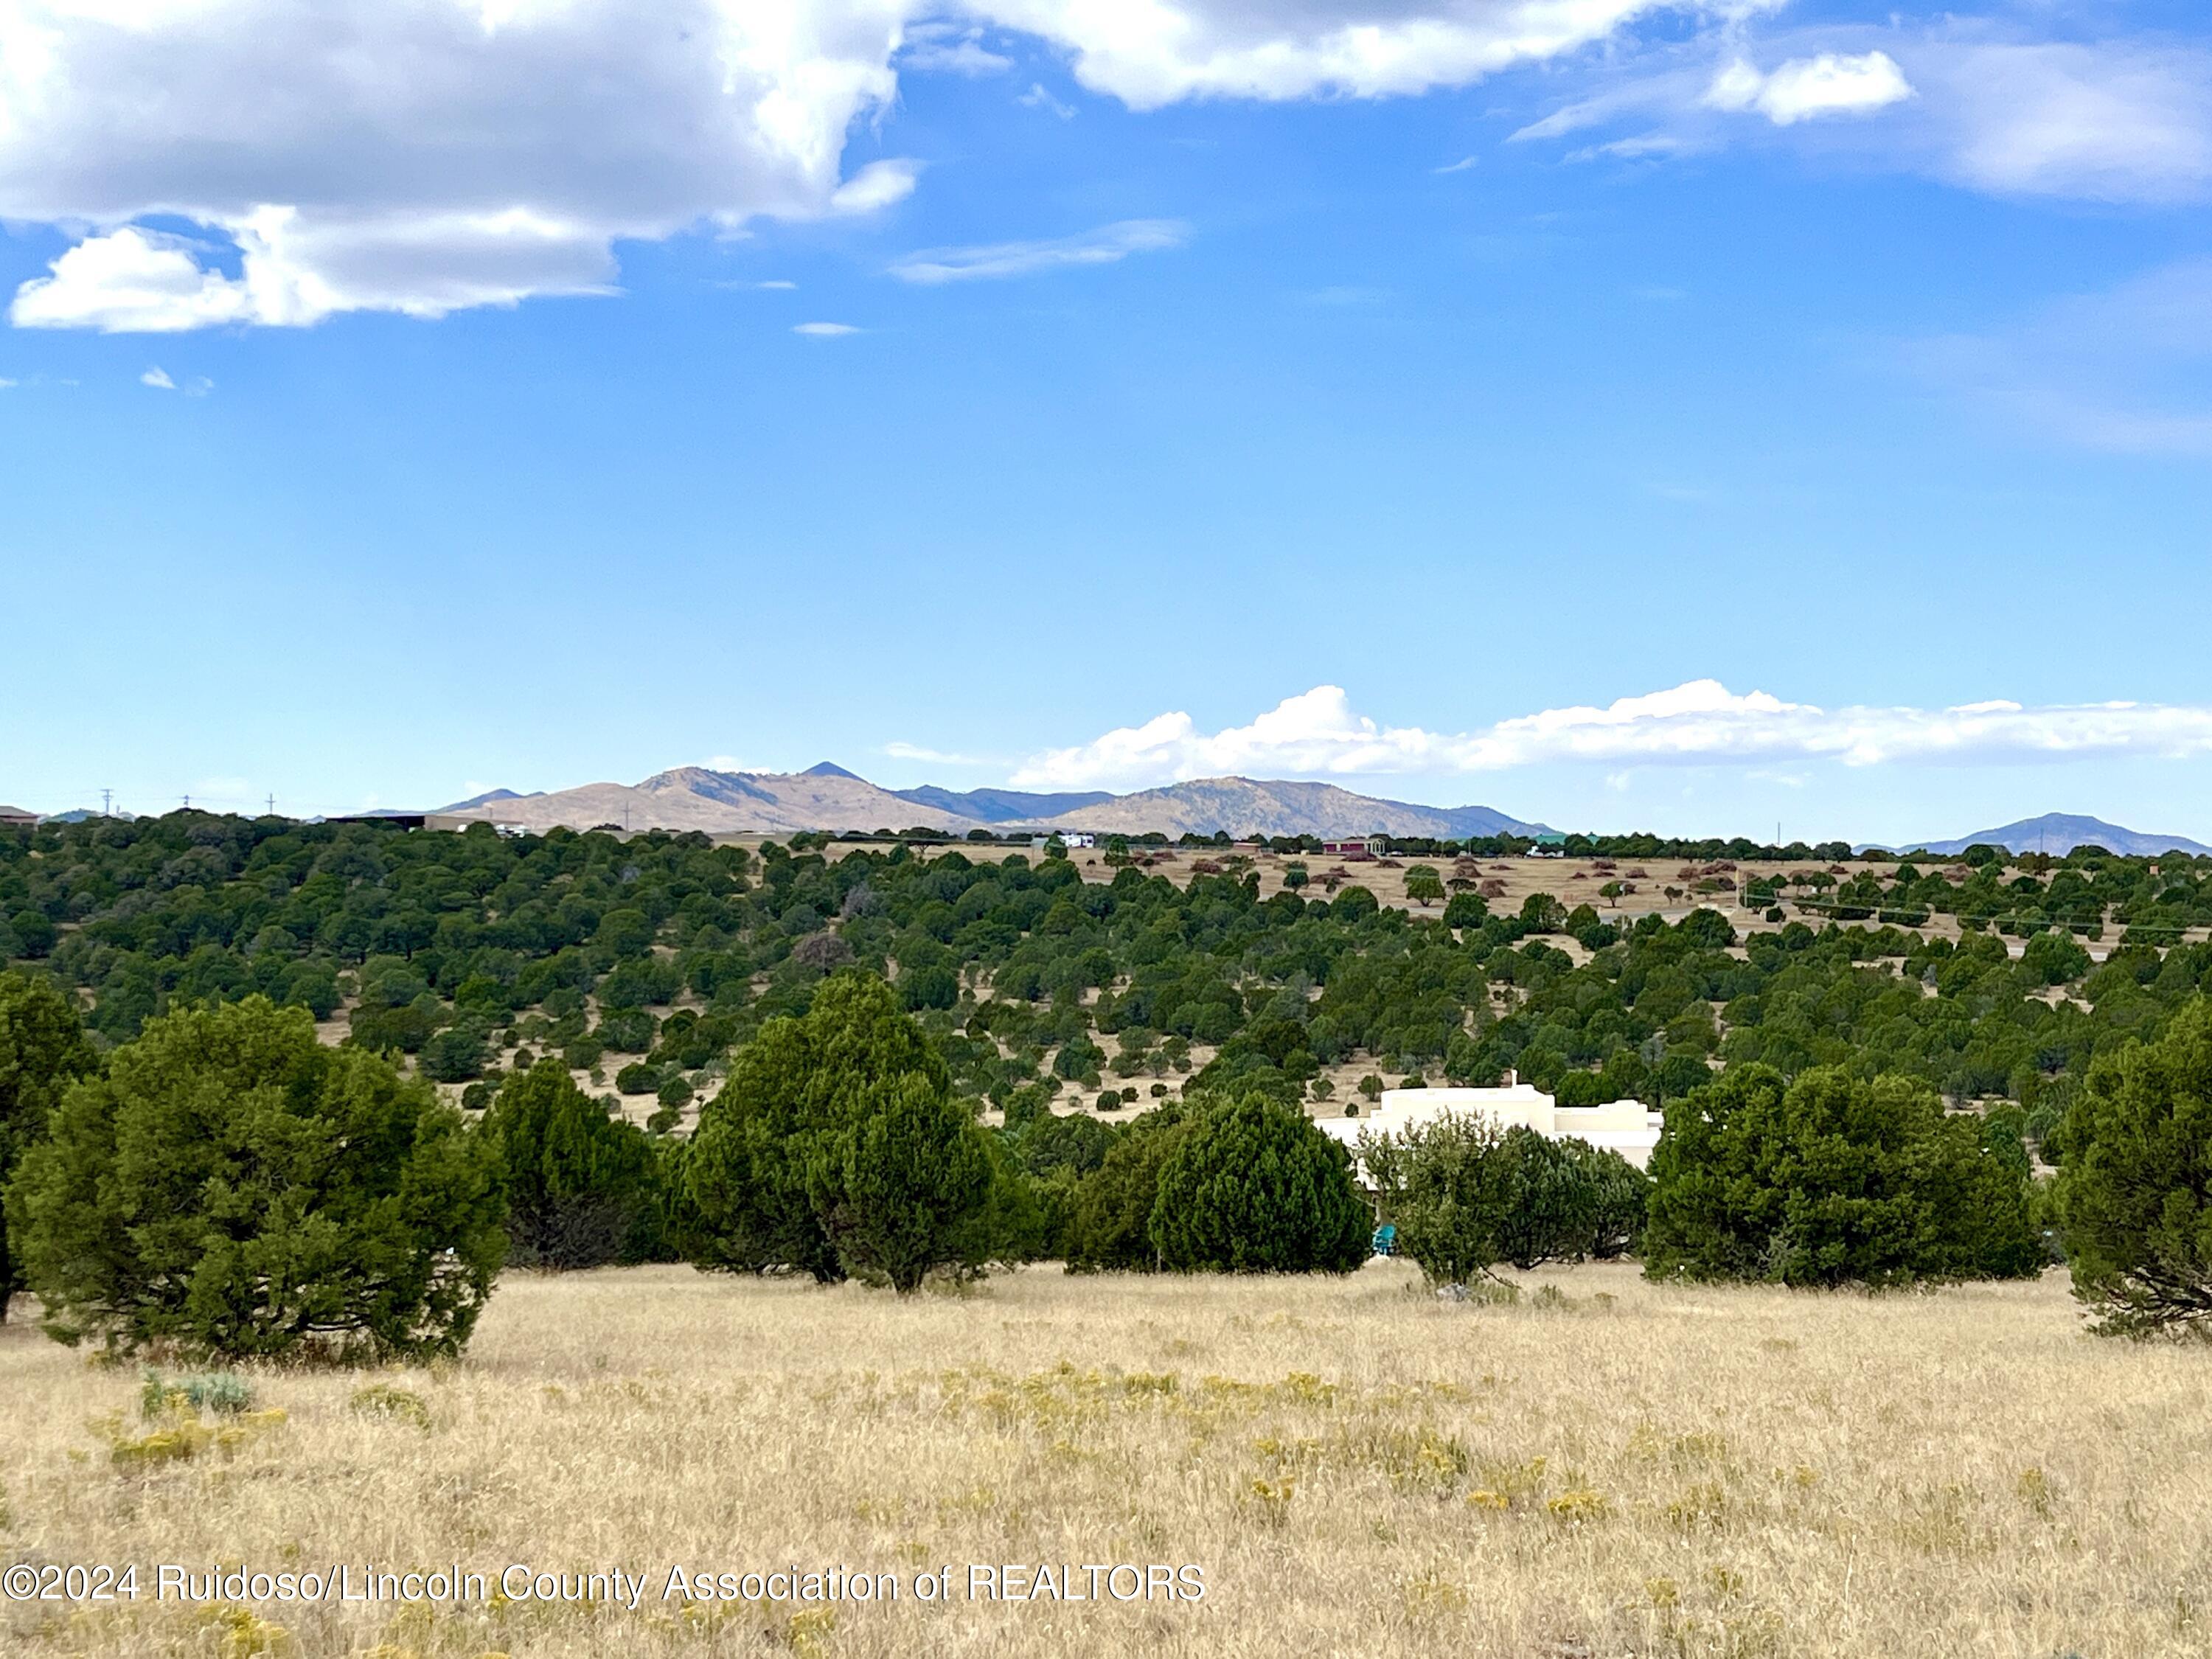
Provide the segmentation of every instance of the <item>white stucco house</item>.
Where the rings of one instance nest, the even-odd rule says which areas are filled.
[[[1585,1108],[1559,1107],[1550,1094],[1510,1076],[1505,1086],[1488,1088],[1426,1088],[1384,1091],[1375,1108],[1356,1117],[1337,1116],[1316,1119],[1318,1127],[1354,1152],[1361,1133],[1390,1133],[1450,1112],[1483,1115],[1502,1127],[1523,1127],[1553,1139],[1573,1137],[1620,1153],[1639,1170],[1646,1167],[1659,1137],[1663,1115],[1634,1099]]]

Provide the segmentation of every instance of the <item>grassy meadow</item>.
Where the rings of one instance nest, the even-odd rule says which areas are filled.
[[[1647,1285],[1626,1266],[1531,1274],[1513,1304],[1440,1302],[1401,1264],[1376,1262],[1348,1279],[1070,1279],[1051,1266],[995,1278],[968,1294],[915,1297],[656,1268],[504,1279],[464,1363],[392,1372],[250,1372],[252,1410],[233,1417],[143,1419],[137,1368],[103,1369],[40,1336],[26,1297],[0,1336],[0,1563],[139,1563],[283,1571],[328,1565],[643,1573],[640,1605],[490,1601],[470,1605],[6,1605],[0,1645],[21,1655],[1000,1655],[1856,1656],[2117,1659],[2211,1650],[2212,1351],[2117,1344],[2085,1336],[2061,1278],[1887,1297]],[[955,1572],[951,1603],[728,1604],[661,1598],[668,1567]],[[1201,1566],[1204,1600],[970,1601],[968,1564],[1123,1563]]]

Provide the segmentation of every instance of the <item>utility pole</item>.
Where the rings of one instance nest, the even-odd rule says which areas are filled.
[[[184,810],[189,811],[191,807],[191,799],[188,793],[182,797],[182,806]]]
[[[274,799],[273,792],[267,796],[266,802],[266,811],[269,816],[274,817]]]
[[[103,799],[102,817],[112,817],[112,788],[103,787],[101,791]]]

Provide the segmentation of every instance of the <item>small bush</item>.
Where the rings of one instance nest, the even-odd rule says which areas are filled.
[[[431,1426],[431,1414],[427,1402],[416,1392],[392,1384],[375,1384],[361,1388],[351,1395],[350,1407],[356,1414],[389,1419],[426,1431]]]
[[[150,1420],[164,1415],[179,1401],[194,1412],[210,1411],[226,1415],[238,1415],[252,1408],[255,1396],[253,1388],[236,1374],[226,1371],[188,1376],[174,1379],[165,1378],[158,1370],[149,1368],[143,1372],[140,1403],[142,1415]]]

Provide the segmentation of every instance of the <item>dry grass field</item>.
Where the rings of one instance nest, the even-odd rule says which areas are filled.
[[[464,1364],[428,1371],[255,1374],[261,1418],[190,1457],[118,1462],[112,1442],[144,1435],[135,1370],[96,1369],[18,1322],[0,1334],[0,1562],[140,1564],[278,1571],[461,1568],[644,1575],[635,1610],[612,1601],[313,1605],[9,1604],[0,1615],[8,1652],[44,1655],[1085,1655],[1844,1656],[2124,1659],[2212,1650],[2211,1466],[2212,1351],[2119,1346],[2084,1336],[2060,1280],[1891,1297],[1648,1286],[1625,1266],[1535,1275],[1515,1305],[1442,1303],[1400,1264],[1376,1263],[1348,1280],[1073,1279],[1048,1267],[994,1279],[969,1295],[917,1297],[649,1269],[505,1280]],[[1074,1565],[1201,1567],[1204,1600],[971,1600],[969,1564]],[[713,1604],[662,1595],[672,1565],[708,1572],[837,1568],[898,1574],[896,1602]],[[913,1577],[951,1565],[951,1603],[918,1601]]]

